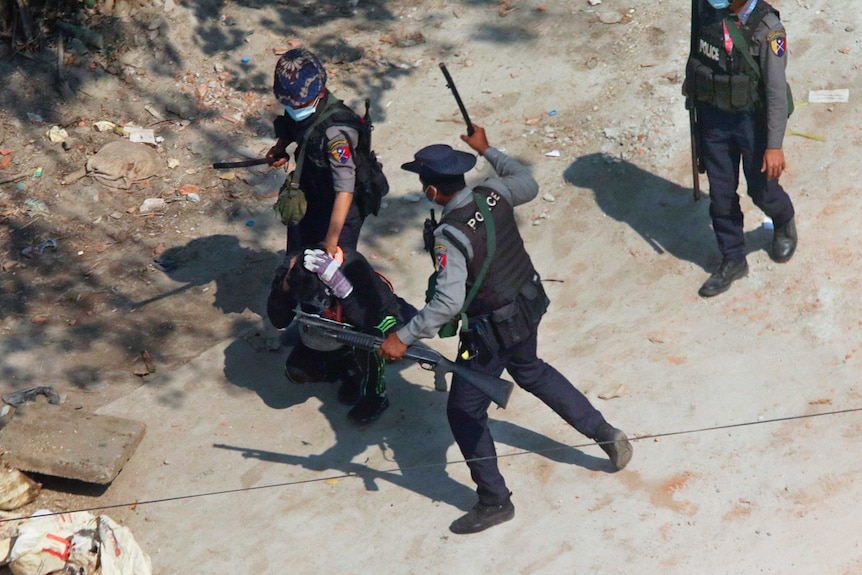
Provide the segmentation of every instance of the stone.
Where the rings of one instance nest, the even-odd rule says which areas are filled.
[[[24,471],[104,485],[111,483],[134,452],[144,435],[145,427],[143,423],[119,417],[83,412],[64,405],[52,405],[42,401],[34,401],[17,408],[14,417],[0,432],[0,447],[3,451],[3,460],[11,466]]]

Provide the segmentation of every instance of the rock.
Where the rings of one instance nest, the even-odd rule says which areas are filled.
[[[156,212],[163,211],[167,205],[166,201],[162,198],[147,198],[142,204],[139,209],[139,212],[143,214]]]

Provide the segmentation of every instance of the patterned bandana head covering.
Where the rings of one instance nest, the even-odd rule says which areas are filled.
[[[274,95],[284,106],[297,107],[310,103],[319,95],[325,86],[327,75],[325,70],[319,59],[312,53],[305,49],[292,49],[281,56],[276,66],[274,76]]]

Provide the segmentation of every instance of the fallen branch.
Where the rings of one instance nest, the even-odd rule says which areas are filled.
[[[23,179],[28,176],[28,173],[23,173],[4,178],[0,178],[0,185],[8,183],[16,182],[17,181]]]

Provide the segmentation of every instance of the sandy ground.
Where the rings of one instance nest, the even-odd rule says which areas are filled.
[[[599,449],[571,430],[535,399],[517,390],[508,410],[493,412],[493,429],[517,510],[516,520],[479,536],[455,537],[446,526],[474,503],[473,485],[445,424],[445,395],[433,391],[430,376],[412,365],[390,367],[391,407],[378,422],[359,430],[349,424],[331,385],[289,386],[280,374],[287,347],[267,352],[259,312],[283,236],[265,200],[246,190],[239,217],[220,219],[218,209],[202,215],[166,246],[223,246],[224,262],[204,248],[188,259],[221,266],[214,278],[167,278],[148,270],[149,288],[137,300],[163,295],[148,308],[182,326],[184,314],[211,327],[205,334],[181,330],[188,351],[165,353],[165,366],[142,387],[134,380],[89,390],[68,389],[69,402],[146,422],[145,440],[109,489],[70,500],[84,505],[119,505],[107,512],[129,526],[160,572],[480,573],[855,573],[862,557],[852,531],[859,493],[859,465],[852,442],[859,430],[859,281],[853,266],[859,208],[853,194],[858,170],[860,16],[828,0],[776,0],[789,33],[789,78],[798,102],[784,145],[790,168],[782,180],[795,202],[801,246],[790,264],[773,264],[765,251],[771,238],[757,209],[744,200],[751,275],[717,298],[702,301],[695,292],[720,259],[709,223],[706,177],[701,201],[692,201],[687,128],[680,87],[688,45],[688,1],[644,3],[609,0],[600,3],[406,3],[361,5],[353,16],[322,15],[300,30],[282,14],[298,7],[212,5],[257,32],[229,56],[250,55],[249,83],[267,90],[274,49],[293,39],[335,55],[361,48],[363,59],[334,58],[333,90],[349,102],[372,96],[378,121],[374,136],[393,189],[381,216],[368,222],[360,247],[406,299],[420,303],[431,264],[421,250],[421,224],[430,206],[418,200],[418,181],[396,168],[426,143],[459,143],[460,117],[437,66],[446,61],[474,121],[486,127],[491,143],[531,165],[543,196],[518,211],[525,240],[553,302],[539,337],[541,354],[582,388],[611,422],[637,437],[634,459],[624,472],[610,474]],[[33,369],[34,346],[21,351],[7,345],[13,375],[54,373],[51,366]],[[179,6],[170,25],[199,32],[207,27],[203,11]],[[850,88],[849,104],[806,104],[809,90]],[[176,40],[198,63],[214,57],[202,34]],[[178,142],[206,136],[217,126],[193,124]],[[71,504],[56,485],[37,505]],[[160,235],[137,245],[145,261]],[[451,356],[453,343],[431,343]],[[481,159],[473,181],[489,172]],[[7,378],[3,385],[21,388],[22,379]],[[244,133],[238,139],[247,142],[265,135]],[[205,166],[207,154],[189,160]]]

